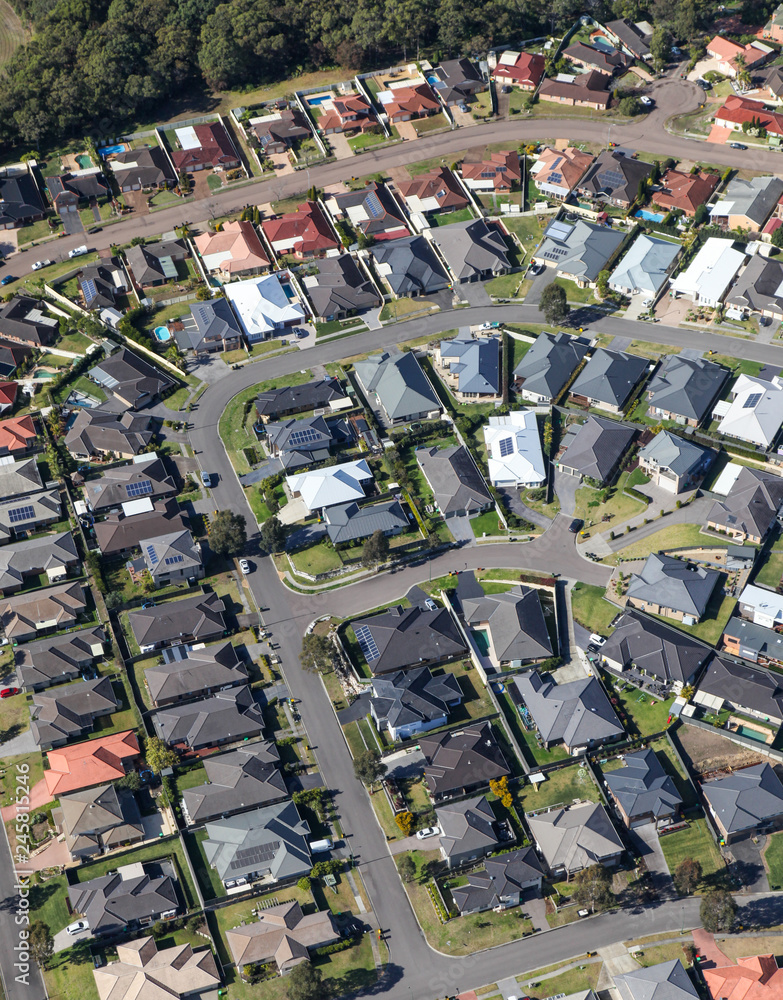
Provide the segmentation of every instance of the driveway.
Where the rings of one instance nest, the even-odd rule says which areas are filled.
[[[281,508],[278,514],[279,521],[284,525],[292,524],[304,519],[309,515],[309,511],[303,499],[300,497],[291,500]]]
[[[37,747],[30,728],[27,731],[15,737],[0,745],[0,754],[4,759],[34,752]]]
[[[309,524],[294,532],[286,539],[286,550],[291,551],[311,545],[317,542],[326,535],[326,526],[323,524],[314,523]]]
[[[573,517],[575,509],[575,495],[581,484],[579,477],[573,476],[556,469],[554,473],[554,488],[561,505],[561,513],[570,517]]]
[[[670,873],[663,853],[660,844],[656,827],[654,823],[649,823],[628,831],[629,838],[640,856],[644,859],[647,869],[650,873],[656,896],[660,899],[674,897],[674,891]]]
[[[69,934],[64,930],[57,932],[54,936],[54,953],[58,953],[71,947],[78,942],[90,938],[91,936],[89,929],[74,935]]]
[[[525,304],[538,306],[541,299],[542,294],[545,288],[555,280],[557,276],[557,269],[553,267],[545,267],[544,271],[540,274],[534,277],[532,285],[525,298]]]
[[[64,212],[60,214],[63,225],[63,230],[66,235],[72,235],[84,232],[84,227],[78,212]]]
[[[455,516],[447,520],[447,524],[454,538],[458,543],[462,543],[468,545],[475,543],[475,536],[469,518],[464,516]]]
[[[731,844],[725,849],[724,854],[734,859],[729,867],[735,878],[740,882],[742,891],[749,892],[768,892],[770,888],[766,869],[762,858],[762,854],[768,840],[764,835],[753,838],[749,837]]]
[[[535,525],[544,528],[545,530],[551,526],[552,520],[545,515],[527,506],[521,499],[519,493],[516,489],[506,488],[499,488],[498,491],[507,501],[513,513]]]
[[[491,305],[491,300],[483,282],[464,282],[459,287],[459,293],[461,297],[469,302],[471,306],[482,306]]]

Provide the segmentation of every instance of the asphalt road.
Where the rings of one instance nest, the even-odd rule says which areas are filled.
[[[41,973],[35,961],[29,961],[27,971],[15,967],[15,963],[19,961],[20,953],[13,948],[21,943],[19,933],[24,928],[17,925],[15,921],[17,914],[21,912],[15,881],[14,866],[4,825],[0,837],[0,933],[3,943],[0,949],[0,976],[5,993],[6,1000],[44,1000],[47,996]]]

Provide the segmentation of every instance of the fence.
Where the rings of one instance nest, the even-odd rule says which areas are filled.
[[[721,736],[741,746],[772,758],[777,763],[783,762],[783,752],[773,749],[768,745],[744,736],[736,732],[722,728],[718,729],[713,725],[691,717],[681,716],[681,721],[686,725],[715,733],[719,732]]]
[[[68,310],[77,312],[85,318],[91,318],[90,312],[57,291],[54,287],[45,282],[43,286],[46,293],[62,305],[66,306]],[[60,282],[65,282],[76,276],[82,268],[79,268],[67,273],[57,280]]]

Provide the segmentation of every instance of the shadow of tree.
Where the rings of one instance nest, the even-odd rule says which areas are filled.
[[[402,978],[403,969],[393,963],[389,963],[380,970],[354,969],[339,977],[325,979],[324,983],[328,997],[348,996],[357,995],[370,996],[385,993],[398,983]]]
[[[738,900],[739,906],[736,917],[735,926],[741,925],[747,930],[754,928],[762,928],[774,926],[783,921],[783,895],[771,895],[759,899],[755,899],[743,904],[741,900]]]

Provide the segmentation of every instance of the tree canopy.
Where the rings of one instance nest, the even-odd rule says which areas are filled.
[[[246,523],[244,516],[236,514],[227,510],[219,511],[212,522],[209,539],[212,551],[219,555],[230,556],[235,556],[242,552],[247,542]]]
[[[288,975],[286,981],[286,993],[289,1000],[320,1000],[325,994],[321,971],[313,966],[309,961],[304,961],[294,967]]]
[[[543,312],[547,322],[554,325],[563,322],[568,314],[569,308],[565,289],[560,284],[553,282],[543,290],[539,304],[539,311]]]
[[[700,909],[700,918],[703,928],[712,934],[721,931],[730,931],[734,922],[737,906],[733,896],[727,891],[723,889],[717,889],[706,893],[702,898]]]
[[[146,738],[145,749],[145,758],[147,765],[154,773],[159,774],[163,769],[175,765],[179,759],[177,752],[169,747],[163,740],[158,737],[154,736]]]
[[[357,779],[368,785],[371,785],[382,777],[386,773],[387,767],[381,760],[379,751],[376,749],[370,749],[358,755],[354,760],[354,771]]]

